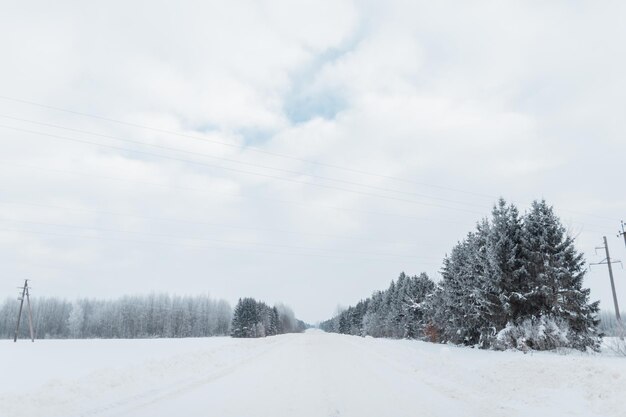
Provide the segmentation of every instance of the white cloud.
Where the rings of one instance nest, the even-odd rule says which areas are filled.
[[[307,320],[321,319],[339,303],[348,304],[385,285],[401,271],[437,273],[439,260],[490,206],[490,197],[501,195],[522,203],[543,196],[564,210],[590,259],[601,233],[611,234],[626,210],[626,199],[620,194],[625,144],[621,127],[626,61],[622,53],[626,31],[619,21],[623,4],[450,2],[242,1],[222,3],[181,2],[174,6],[151,2],[66,3],[24,2],[11,5],[0,17],[3,64],[0,68],[0,94],[152,127],[146,129],[0,99],[1,114],[187,151],[177,152],[0,117],[0,124],[124,148],[120,150],[0,128],[0,227],[14,230],[0,232],[6,276],[31,276],[44,294],[115,296],[127,291],[206,291],[233,299],[246,294],[291,304]],[[608,298],[603,272],[594,270],[589,281],[595,297]],[[408,257],[390,261],[371,255],[392,252]]]

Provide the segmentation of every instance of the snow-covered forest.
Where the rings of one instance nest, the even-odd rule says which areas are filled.
[[[491,218],[481,220],[473,231],[454,247],[442,264],[442,280],[435,285],[426,274],[410,277],[403,274],[384,291],[380,291],[321,324],[321,328],[327,331],[356,335],[370,335],[376,337],[417,338],[434,342],[448,342],[494,349],[506,349],[510,348],[543,350],[566,347],[582,350],[600,348],[601,336],[598,326],[599,304],[589,300],[589,290],[581,287],[586,270],[582,254],[575,249],[574,241],[546,201],[534,201],[527,212],[521,216],[517,207],[500,200],[493,209]]]
[[[283,305],[279,305],[271,307],[264,303],[251,298],[244,298],[239,300],[235,308],[233,316],[231,336],[241,338],[250,338],[271,336],[280,334],[302,332],[308,327],[305,323],[297,319],[291,309]]]
[[[207,295],[195,296],[173,296],[166,294],[153,294],[145,296],[127,296],[114,300],[82,299],[73,302],[56,298],[37,298],[33,303],[33,324],[36,337],[40,339],[73,338],[146,338],[161,337],[168,338],[222,336],[231,334],[232,309],[228,301],[213,299]],[[253,301],[257,307],[257,315],[252,317],[255,321],[249,326],[254,327],[254,332],[241,333],[233,332],[238,337],[258,337],[302,331],[305,327],[304,323],[298,320],[290,308],[280,304],[271,308],[264,303],[249,299]],[[0,334],[4,338],[13,338],[19,305],[14,298],[4,300],[0,308]],[[28,324],[24,321],[20,327],[20,338],[28,338]],[[242,320],[239,314],[235,314],[234,326],[241,326]],[[238,304],[235,313],[241,310]]]
[[[114,300],[80,299],[73,302],[56,298],[36,298],[33,302],[33,322],[36,338],[133,338],[156,337],[199,337],[229,334],[233,310],[227,301],[213,299],[207,295],[193,296],[173,296],[166,294],[152,294],[145,296],[127,296]],[[4,337],[8,338],[13,336],[19,304],[13,299],[7,299],[0,308],[0,334]],[[24,321],[20,331],[21,337],[28,338],[28,325]]]

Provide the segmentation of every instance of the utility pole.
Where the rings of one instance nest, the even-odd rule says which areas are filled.
[[[624,328],[622,323],[615,287],[613,274],[612,267],[612,263],[621,263],[621,261],[611,261],[608,245],[606,236],[604,236],[603,239],[604,246],[596,247],[596,250],[601,249],[605,250],[606,257],[602,262],[594,263],[589,265],[597,265],[606,264],[608,267],[609,274],[614,303],[615,313],[616,316],[620,339],[624,340],[623,339],[623,334]]]
[[[625,221],[621,221],[622,232],[618,232],[618,238],[620,235],[624,238],[624,242],[626,246],[626,224],[623,222]]]
[[[621,319],[619,307],[616,293],[612,268],[610,256],[609,249],[606,236],[603,237],[605,253],[606,251],[606,262],[608,267],[613,298],[616,316],[617,320],[621,322]]]
[[[31,341],[34,342],[34,333],[32,317],[32,310],[30,302],[29,292],[28,279],[25,279],[24,286],[18,288],[22,290],[21,295],[18,299],[20,301],[20,305],[18,314],[16,327],[14,337],[14,342],[17,341],[22,312],[23,308],[24,300],[25,298],[27,302],[28,313],[29,327],[30,331]]]

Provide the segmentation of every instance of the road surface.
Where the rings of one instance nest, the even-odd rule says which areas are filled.
[[[384,340],[328,334],[314,330],[305,333],[250,340],[224,338],[157,340],[118,340],[40,341],[34,344],[1,344],[0,417],[131,416],[135,417],[186,416],[250,417],[254,416],[293,417],[516,416],[626,416],[626,402],[622,401],[626,379],[626,362],[623,358],[576,354],[562,355],[551,353],[529,355],[513,352],[490,352],[411,341]],[[12,355],[19,360],[6,360]]]

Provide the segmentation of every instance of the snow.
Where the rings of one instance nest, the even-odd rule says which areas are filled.
[[[357,417],[450,416],[626,416],[623,392],[626,381],[626,359],[608,355],[502,352],[487,351],[414,341],[353,337],[312,330],[302,334],[291,334],[258,339],[213,338],[134,340],[52,340],[0,342],[0,417],[111,416],[157,417],[173,415],[235,417],[261,416],[284,417],[352,416]]]

